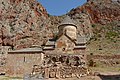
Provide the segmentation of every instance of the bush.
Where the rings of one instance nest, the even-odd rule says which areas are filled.
[[[89,59],[88,66],[93,67],[97,66],[96,65],[95,62],[91,59],[90,61]]]
[[[90,55],[93,55],[93,53],[90,53]]]
[[[92,27],[95,28],[97,26],[94,24],[92,24]]]
[[[106,37],[110,39],[111,38],[113,38],[118,36],[120,35],[116,32],[111,31],[106,33]]]

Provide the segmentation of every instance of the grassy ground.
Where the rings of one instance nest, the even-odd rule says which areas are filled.
[[[24,80],[21,78],[16,78],[18,77],[14,78],[5,76],[0,76],[0,80]]]
[[[103,67],[105,68],[99,67],[92,67],[89,69],[93,72],[95,72],[107,74],[109,75],[120,74],[120,68],[118,67],[105,67],[107,68]]]

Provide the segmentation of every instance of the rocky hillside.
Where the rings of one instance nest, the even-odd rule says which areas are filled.
[[[110,53],[108,54],[115,53],[119,53],[120,51],[119,52],[120,46],[120,1],[118,0],[98,0],[100,1],[92,0],[88,0],[88,2],[84,4],[84,5],[71,10],[70,13],[68,13],[71,17],[75,17],[81,15],[79,14],[83,14],[83,13],[88,15],[92,26],[92,29],[93,35],[88,43],[88,52],[91,53]],[[75,19],[76,21],[76,18]]]
[[[45,29],[47,26],[47,24],[43,21],[47,21],[48,15],[44,7],[39,3],[35,0],[0,0],[0,43],[5,46],[12,46],[16,49],[19,48],[17,49],[21,48],[28,47],[34,43],[35,44],[39,44],[41,39],[38,39],[38,37],[39,36],[43,35],[45,33]],[[39,37],[40,38],[42,38],[43,37]]]
[[[120,0],[97,0],[99,1],[93,0],[88,0],[88,2],[84,4],[84,5],[71,10],[70,12],[70,16],[71,15],[75,16],[77,14],[84,13],[88,14],[92,23],[95,23],[106,24],[113,21],[119,21],[120,19]]]
[[[58,30],[57,28],[58,24],[62,21],[65,16],[68,15],[73,19],[78,27],[78,34],[82,36],[86,36],[90,41],[88,43],[88,50],[97,50],[100,52],[99,50],[107,50],[113,48],[115,51],[119,49],[120,47],[119,42],[120,44],[120,27],[119,29],[120,25],[120,1],[118,0],[88,0],[88,2],[84,4],[84,5],[71,10],[70,12],[65,15],[59,16],[53,16],[49,15],[43,6],[35,0],[0,0],[0,44],[4,46],[12,46],[13,49],[19,49],[29,47],[32,45],[39,45],[43,44],[44,41],[48,40],[48,38],[52,38],[53,37],[57,34]],[[117,44],[117,48],[116,46]]]
[[[57,33],[58,32],[57,28],[58,24],[62,21],[65,16],[58,16],[60,17],[52,16],[48,15],[45,9],[45,8],[41,7],[43,6],[35,0],[1,0],[0,3],[0,41],[1,45],[6,46],[12,46],[13,49],[19,49],[29,47],[32,45],[40,45],[49,38],[54,37]],[[78,28],[78,32],[80,35],[84,35],[84,32],[89,33],[93,32],[91,30],[87,30],[87,27],[88,28],[91,27],[89,19],[87,15],[83,14],[80,14],[81,18],[84,18],[85,23],[81,24],[82,23],[75,23],[79,25],[77,26],[83,26]],[[86,30],[84,30],[85,28],[86,28]],[[89,25],[86,25],[87,24]],[[92,32],[89,32],[90,31]]]

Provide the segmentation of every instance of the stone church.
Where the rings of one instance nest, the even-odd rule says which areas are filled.
[[[52,55],[56,54],[59,55],[63,54],[68,55],[74,54],[75,55],[80,55],[82,58],[84,63],[86,59],[86,52],[85,54],[86,44],[86,38],[84,37],[80,37],[82,36],[77,35],[77,26],[69,16],[66,16],[62,22],[58,25],[58,29],[59,31],[57,35],[57,36],[52,39],[50,39],[40,47],[36,46],[30,48],[20,49],[22,50],[17,50],[11,51],[13,50],[8,51],[7,57],[7,61],[5,74],[9,76],[17,76],[15,77],[24,76],[26,74],[30,74],[32,72],[33,66],[37,65],[41,65],[43,62],[45,54],[46,55]]]

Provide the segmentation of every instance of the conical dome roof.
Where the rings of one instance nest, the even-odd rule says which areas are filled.
[[[62,25],[72,25],[76,27],[77,28],[76,24],[74,23],[72,19],[68,16],[66,16],[63,21],[62,21],[58,27],[58,28]]]

